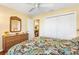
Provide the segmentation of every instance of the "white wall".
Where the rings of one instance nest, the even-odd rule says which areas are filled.
[[[10,31],[10,17],[12,16],[16,16],[22,19],[22,32],[27,32],[27,15],[25,15],[21,13],[20,13],[17,11],[3,6],[0,6],[0,52],[3,48],[2,47],[2,41],[3,43],[2,36],[5,31],[11,32]]]
[[[4,50],[2,48],[2,37],[0,32],[0,51]]]

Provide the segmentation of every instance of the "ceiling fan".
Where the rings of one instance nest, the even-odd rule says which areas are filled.
[[[34,7],[33,7],[28,11],[31,12],[36,9],[39,9],[40,7],[40,3],[36,3],[35,2]]]

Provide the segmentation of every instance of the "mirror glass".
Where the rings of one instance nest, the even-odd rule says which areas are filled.
[[[10,19],[10,32],[20,32],[21,30],[21,19],[15,16],[12,16]]]

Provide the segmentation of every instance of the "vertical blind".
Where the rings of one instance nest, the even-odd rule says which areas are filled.
[[[60,15],[47,18],[46,18],[40,22],[40,36],[48,37],[55,38],[66,39],[70,39],[76,37],[76,14],[74,13],[70,13],[68,14]]]

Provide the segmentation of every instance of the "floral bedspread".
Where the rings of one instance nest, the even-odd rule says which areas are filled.
[[[7,51],[7,55],[78,55],[79,53],[79,44],[77,39],[78,39],[77,37],[75,41],[75,39],[69,40],[62,40],[52,39],[38,38],[38,40],[37,41],[29,40],[27,44],[21,45],[23,44],[18,44],[10,48],[8,52]]]

